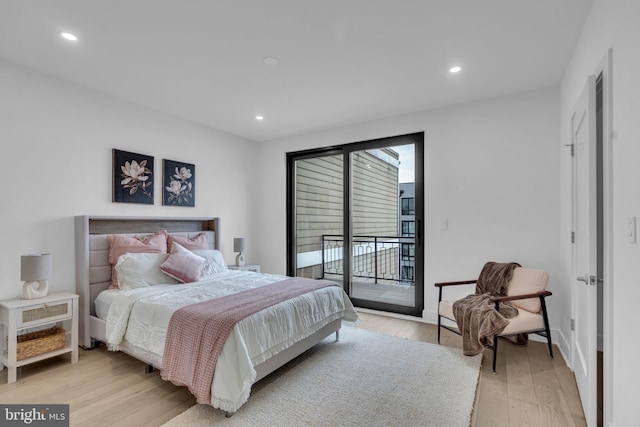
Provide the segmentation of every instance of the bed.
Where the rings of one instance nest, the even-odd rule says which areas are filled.
[[[164,361],[167,373],[175,352],[166,357],[163,350],[175,336],[182,336],[169,327],[173,314],[190,307],[207,304],[205,300],[217,298],[221,301],[229,301],[255,288],[260,291],[292,283],[297,280],[283,276],[219,268],[195,282],[181,283],[175,280],[157,281],[124,290],[110,289],[113,267],[109,258],[109,237],[140,238],[164,231],[176,239],[191,239],[205,235],[208,249],[199,255],[214,253],[220,248],[220,219],[211,217],[193,218],[78,216],[76,220],[76,285],[80,300],[79,342],[83,348],[92,348],[99,342],[106,343],[110,349],[124,352],[146,363],[148,367],[163,368]],[[343,320],[356,321],[357,315],[349,299],[340,287],[328,286],[303,294],[256,312],[237,322],[229,334],[219,355],[210,387],[210,399],[207,403],[226,412],[229,416],[238,410],[249,396],[251,385],[332,334],[336,333],[336,341]],[[118,269],[122,281],[135,280],[137,269],[128,274],[119,263]],[[128,253],[118,260],[146,258],[146,254],[132,255]]]

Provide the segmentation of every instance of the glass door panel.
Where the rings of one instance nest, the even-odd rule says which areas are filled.
[[[415,277],[415,227],[414,168],[415,148],[413,143],[407,145],[365,149],[350,153],[351,171],[351,270],[351,297],[358,300],[360,307],[372,301],[374,307],[381,307],[378,303],[411,307],[416,306]]]
[[[299,277],[331,279],[343,283],[342,253],[343,245],[343,154],[338,155],[326,156],[304,159],[295,161],[295,228],[296,268],[295,275]]]

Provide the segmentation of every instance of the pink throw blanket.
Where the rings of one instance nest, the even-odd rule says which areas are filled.
[[[217,362],[228,336],[239,321],[264,309],[300,295],[331,286],[340,286],[334,282],[299,278],[290,278],[282,281],[208,301],[201,302],[178,309],[172,315],[168,328],[163,357],[162,378],[180,386],[187,386],[192,394],[196,397],[198,403],[211,404],[211,387]]]

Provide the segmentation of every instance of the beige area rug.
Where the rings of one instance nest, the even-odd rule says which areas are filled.
[[[206,405],[196,405],[168,422],[165,427],[234,426],[368,426],[469,426],[479,374],[481,356],[467,357],[458,349],[398,338],[351,327],[342,327],[340,341],[336,343],[334,334],[279,370],[255,384],[248,402],[230,418],[226,418],[223,412]]]

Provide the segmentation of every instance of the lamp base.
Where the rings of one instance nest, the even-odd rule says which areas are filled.
[[[28,299],[41,298],[47,296],[48,292],[48,280],[42,280],[40,281],[26,281],[23,286],[23,295],[24,299]]]
[[[235,262],[237,266],[243,266],[245,265],[245,261],[244,256],[242,252],[240,252],[236,257],[236,258]]]

